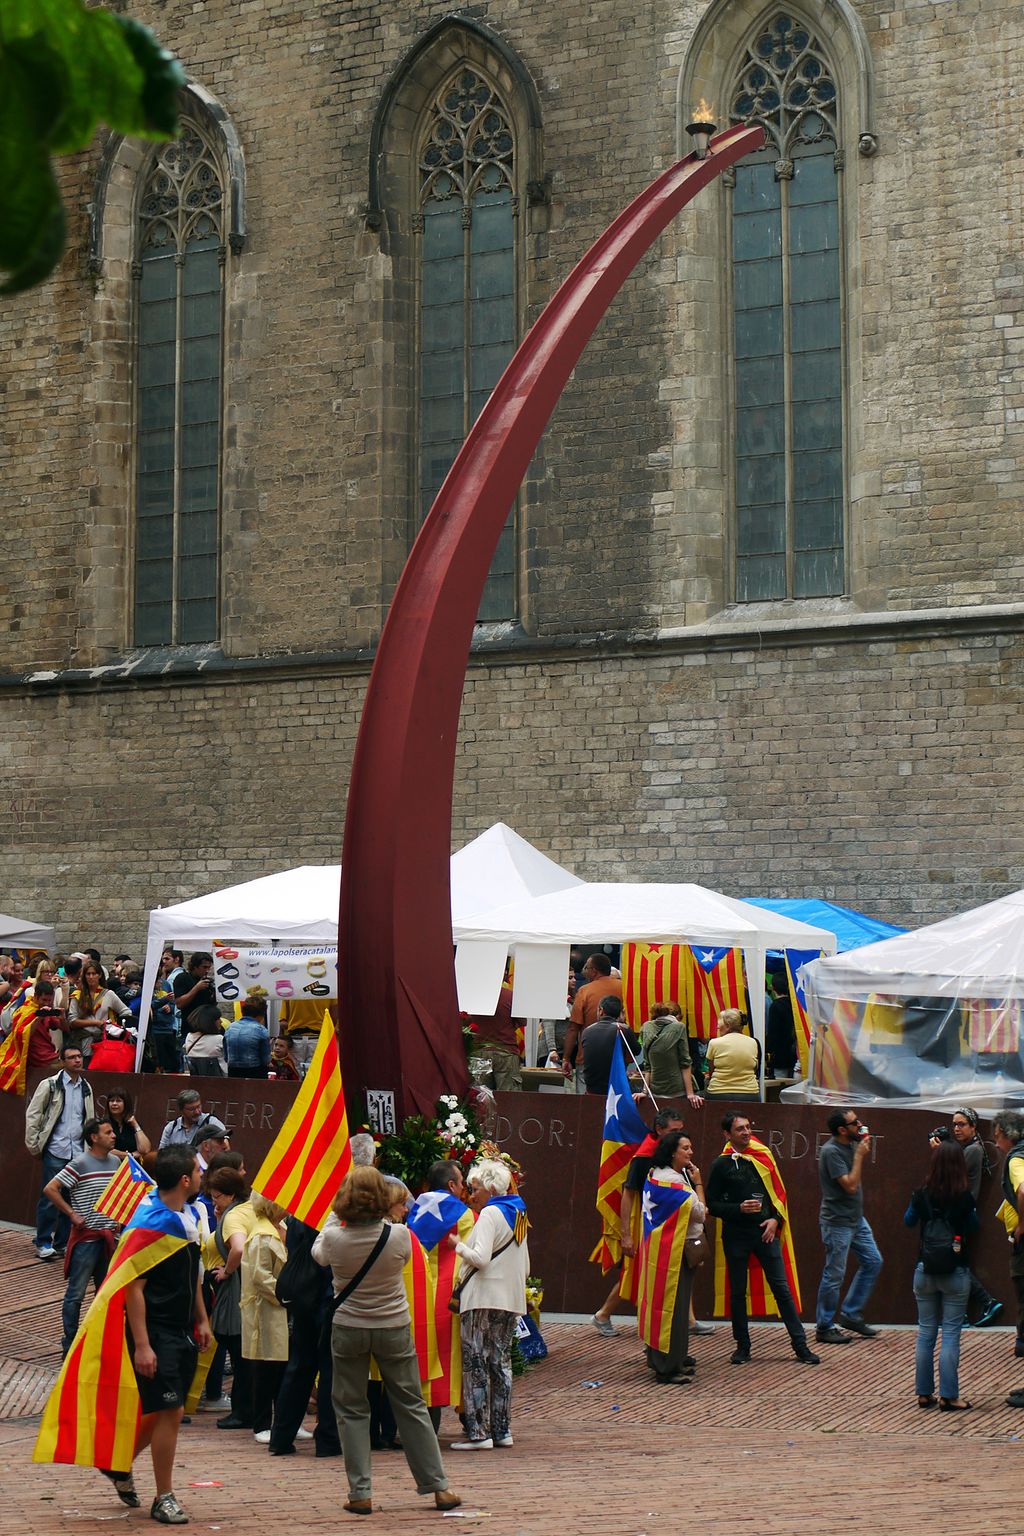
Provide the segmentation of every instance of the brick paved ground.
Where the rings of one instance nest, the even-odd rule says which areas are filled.
[[[583,1320],[545,1322],[550,1357],[516,1385],[513,1450],[448,1458],[449,1473],[476,1525],[496,1536],[558,1536],[585,1527],[589,1536],[650,1536],[671,1526],[703,1532],[726,1527],[730,1536],[812,1536],[846,1525],[918,1536],[952,1520],[959,1536],[1010,1536],[1024,1527],[1018,1507],[1024,1416],[1002,1406],[1007,1388],[1024,1381],[1024,1367],[1011,1358],[1012,1334],[1006,1330],[965,1334],[961,1384],[977,1411],[960,1416],[918,1411],[912,1392],[913,1332],[888,1329],[876,1340],[830,1350],[818,1370],[796,1366],[779,1328],[758,1328],[754,1335],[754,1364],[730,1368],[727,1330],[697,1341],[698,1377],[692,1387],[655,1387],[640,1363],[635,1331],[607,1343]],[[145,1511],[125,1513],[91,1469],[35,1467],[30,1460],[37,1420],[30,1411],[53,1374],[56,1277],[52,1268],[23,1264],[24,1235],[0,1233],[0,1273],[23,1320],[18,1359],[10,1355],[14,1330],[8,1309],[0,1371],[0,1531],[27,1536],[54,1536],[109,1522],[152,1531]],[[245,1433],[217,1432],[211,1415],[200,1415],[181,1433],[178,1488],[196,1529],[234,1536],[286,1526],[287,1536],[326,1532],[359,1522],[344,1513],[341,1463],[315,1460],[308,1445],[288,1461],[271,1457]],[[441,1519],[415,1497],[402,1456],[383,1452],[375,1458],[376,1530],[410,1531]],[[151,1470],[141,1465],[140,1492],[151,1491]],[[441,1439],[457,1427],[449,1417]]]

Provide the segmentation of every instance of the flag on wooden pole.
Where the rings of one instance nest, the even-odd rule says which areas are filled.
[[[303,1222],[319,1229],[323,1227],[339,1186],[353,1164],[335,1028],[329,1012],[325,1011],[319,1042],[297,1096],[283,1126],[252,1183],[253,1188]]]

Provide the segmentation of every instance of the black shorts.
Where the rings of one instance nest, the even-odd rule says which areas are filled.
[[[145,1377],[136,1372],[142,1414],[148,1414],[184,1406],[194,1375],[198,1354],[197,1347],[193,1339],[182,1333],[157,1333],[150,1333],[150,1344],[157,1357],[157,1368],[154,1377]]]

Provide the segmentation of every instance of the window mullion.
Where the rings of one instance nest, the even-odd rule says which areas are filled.
[[[793,377],[789,210],[789,190],[793,171],[791,162],[781,162],[776,171],[777,179],[781,182],[780,211],[780,225],[782,260],[784,425],[786,549],[785,556],[786,582],[786,596],[792,598],[794,590],[794,563],[795,519],[793,473]]]
[[[471,423],[471,361],[472,351],[471,318],[471,240],[472,208],[467,199],[463,204],[461,215],[463,231],[463,440],[468,434]],[[464,167],[464,188],[469,185],[469,165]],[[468,197],[464,189],[463,196]]]
[[[181,507],[182,485],[181,464],[182,444],[183,376],[184,284],[185,252],[179,249],[175,256],[176,282],[174,370],[173,480],[172,503],[172,643],[178,644],[180,631],[180,578]]]

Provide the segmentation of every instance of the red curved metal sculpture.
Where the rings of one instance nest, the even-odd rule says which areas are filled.
[[[616,218],[556,292],[514,355],[463,445],[410,552],[383,629],[363,708],[351,774],[345,826],[339,944],[342,1054],[351,1091],[380,1086],[395,1091],[399,1113],[432,1112],[438,1095],[467,1086],[451,946],[449,868],[453,780],[460,709],[473,630],[488,570],[510,506],[559,396],[591,335],[629,274],[672,218],[724,169],[763,143],[763,129],[738,126],[717,136],[703,160],[691,155],[662,174]]]

